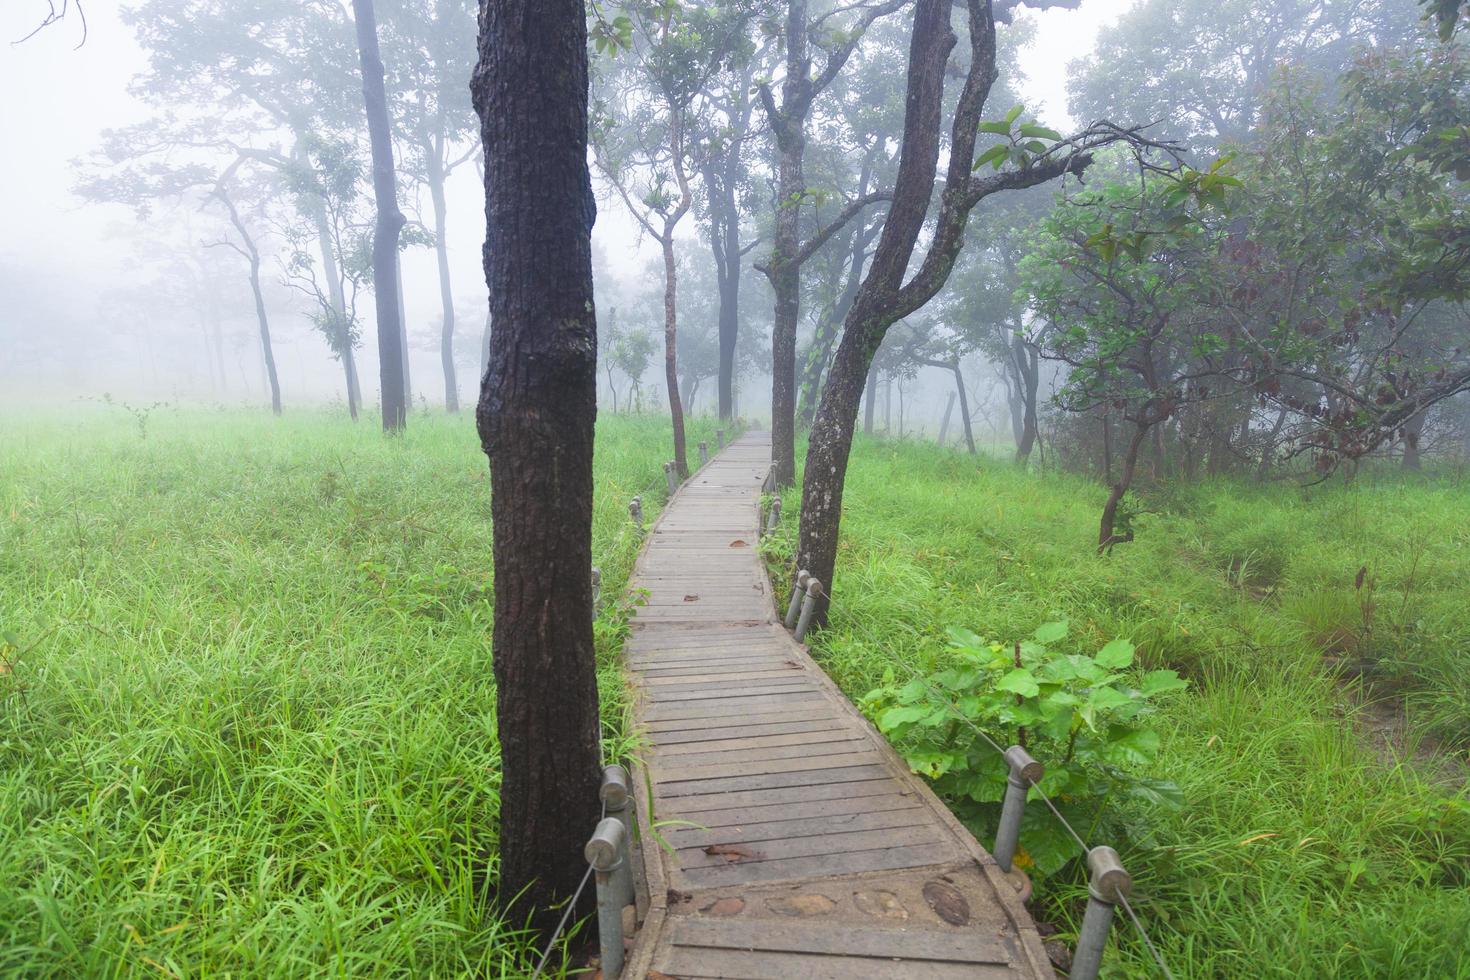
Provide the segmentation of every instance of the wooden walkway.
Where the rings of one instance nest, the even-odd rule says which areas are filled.
[[[758,554],[759,495],[769,468],[769,434],[747,433],[682,486],[653,528],[632,585],[649,593],[634,619],[624,656],[647,746],[634,781],[641,841],[640,924],[623,976],[634,978],[905,978],[1053,977],[1040,939],[1013,886],[977,842],[906,766],[781,625]]]

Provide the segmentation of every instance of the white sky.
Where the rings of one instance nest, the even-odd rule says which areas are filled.
[[[108,228],[132,221],[131,211],[120,207],[83,205],[73,194],[72,160],[96,148],[102,130],[144,119],[148,111],[126,93],[128,82],[143,66],[144,56],[118,18],[114,3],[94,0],[86,5],[90,30],[85,45],[77,48],[81,24],[69,19],[18,45],[9,42],[29,32],[44,12],[45,0],[5,0],[0,8],[0,192],[9,227],[0,240],[0,264],[37,282],[54,283],[58,293],[73,304],[122,280],[127,240],[108,236]],[[1028,105],[1051,124],[1066,123],[1065,70],[1068,61],[1090,51],[1099,27],[1116,19],[1133,0],[1084,0],[1081,9],[1027,13],[1038,23],[1037,39],[1022,59]],[[449,242],[457,296],[466,307],[476,307],[484,286],[479,267],[484,215],[473,169],[465,167],[452,180]],[[604,204],[595,233],[619,276],[641,276],[653,252],[646,243],[637,248],[632,223],[615,203]],[[438,302],[431,255],[416,249],[404,261],[411,330],[427,332]],[[414,369],[421,376],[433,370],[434,354],[415,351]],[[310,337],[304,334],[294,340],[309,351]],[[464,324],[477,335],[478,323]]]

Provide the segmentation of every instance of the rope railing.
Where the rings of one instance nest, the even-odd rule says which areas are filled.
[[[1006,750],[963,712],[959,705],[928,682],[924,674],[889,649],[860,622],[852,620],[873,648],[911,677],[1009,764],[1007,794],[997,835],[997,860],[1003,871],[1009,873],[1027,792],[1033,788],[1041,801],[1087,856],[1090,874],[1089,899],[1069,976],[1074,980],[1096,980],[1115,905],[1121,904],[1163,977],[1174,980],[1174,976],[1128,900],[1132,885],[1131,876],[1125,871],[1114,849],[1105,845],[1090,846],[1057,807],[1039,783],[1045,770],[1018,745]],[[796,627],[795,639],[800,643],[806,635],[818,597],[830,604],[832,599],[820,582],[803,569],[798,571],[787,612],[786,627]]]

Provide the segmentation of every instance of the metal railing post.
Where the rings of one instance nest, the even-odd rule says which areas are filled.
[[[1044,776],[1044,767],[1030,756],[1022,746],[1012,746],[1003,752],[1008,768],[1007,786],[993,850],[993,854],[1002,872],[1009,873],[1012,869],[1014,858],[1018,848],[1020,828],[1027,795],[1031,786]]]
[[[594,870],[596,880],[598,929],[603,976],[611,980],[620,976],[624,961],[623,906],[616,882],[619,868],[627,863],[627,834],[623,824],[617,819],[608,816],[600,821],[593,836],[584,848],[584,854]]]
[[[790,598],[784,622],[785,627],[790,630],[795,628],[802,601],[810,576],[806,570],[798,570]]]
[[[1092,847],[1088,854],[1088,864],[1090,872],[1089,897],[1077,944],[1069,977],[1073,980],[1097,980],[1116,904],[1120,896],[1126,898],[1131,892],[1132,880],[1122,865],[1117,852],[1109,846]]]
[[[625,840],[631,841],[632,833],[627,809],[630,801],[628,772],[622,765],[612,764],[603,768],[600,797],[608,816],[620,822],[624,828]],[[626,859],[627,855],[625,846],[625,859],[614,873],[613,887],[620,907],[636,903],[631,862]]]
[[[718,448],[722,450],[725,446],[725,429],[718,429],[716,435]]]
[[[596,616],[596,606],[600,598],[601,588],[601,573],[599,567],[593,566],[591,570],[591,578],[592,600],[594,608],[593,613],[594,619]]]
[[[799,642],[803,641],[804,637],[807,633],[817,600],[822,588],[820,581],[815,578],[810,578],[807,585],[805,596],[802,602],[799,618],[795,629],[794,638]]]
[[[701,441],[698,445],[701,466],[707,465],[709,461],[709,455],[707,442]]]
[[[678,483],[677,472],[674,462],[671,461],[664,464],[664,471],[666,478],[668,492],[671,497],[676,492]]]
[[[641,533],[644,529],[644,517],[641,505],[641,496],[634,496],[628,506],[630,516]]]
[[[775,532],[780,522],[781,506],[781,502],[780,498],[776,498],[772,501],[765,532],[767,534],[771,534]]]

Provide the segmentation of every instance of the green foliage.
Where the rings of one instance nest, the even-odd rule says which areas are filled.
[[[856,700],[876,688],[897,660],[929,676],[958,665],[943,624],[968,623],[983,637],[1029,637],[1043,622],[1069,621],[1065,650],[1095,653],[1114,637],[1132,638],[1135,673],[1173,669],[1191,682],[1185,690],[1155,698],[1145,725],[1159,738],[1157,757],[1140,775],[1176,783],[1185,805],[1177,810],[1122,796],[1077,813],[1058,803],[1087,839],[1117,844],[1137,883],[1134,907],[1178,977],[1456,977],[1470,974],[1470,951],[1443,938],[1470,934],[1470,829],[1462,751],[1470,742],[1470,622],[1464,598],[1464,553],[1470,545],[1470,496],[1454,471],[1413,479],[1365,466],[1352,486],[1257,486],[1218,481],[1150,497],[1149,533],[1105,562],[1094,560],[1091,545],[1098,491],[1093,480],[1011,466],[1009,445],[976,459],[922,444],[881,442],[858,437],[848,471],[831,622],[812,637],[814,655],[843,690]],[[1033,909],[1068,937],[1079,926],[1086,877],[1075,867],[1039,881]],[[1364,563],[1378,583],[1369,683],[1342,669],[1354,656],[1362,619],[1353,579]],[[1157,977],[1150,956],[1129,929],[1115,929],[1103,971],[1108,977]],[[1406,728],[1385,740],[1383,715],[1362,705],[1392,691],[1405,700]],[[789,561],[797,523],[788,519],[767,546]],[[1246,567],[1244,588],[1231,567],[1258,557],[1272,564],[1270,583]],[[1033,800],[1021,844],[1051,815]],[[1119,838],[1090,822],[1099,811],[1125,827]],[[800,505],[794,489],[782,502],[790,510]]]
[[[1159,748],[1159,734],[1145,725],[1153,697],[1187,686],[1174,670],[1162,669],[1135,676],[1133,643],[1118,638],[1091,655],[1059,653],[1054,647],[1067,636],[1066,621],[1043,623],[1028,640],[1011,645],[985,641],[969,630],[949,629],[952,666],[924,677],[898,679],[888,670],[882,687],[868,693],[861,703],[883,732],[893,739],[913,769],[932,780],[937,791],[985,837],[993,831],[1007,784],[1007,763],[978,732],[983,731],[999,744],[1022,744],[1047,767],[1038,789],[1086,824],[1122,831],[1118,822],[1096,812],[1111,798],[1131,798],[1177,806],[1181,800],[1174,784],[1144,776],[1135,771],[1153,764]],[[1083,854],[1067,831],[1038,805],[1026,829],[1024,865],[1034,864],[1043,874],[1052,875]]]
[[[977,158],[972,166],[972,171],[978,171],[987,164],[999,171],[1006,163],[1021,170],[1032,164],[1037,158],[1046,154],[1063,138],[1059,132],[1032,121],[1022,121],[1023,105],[1014,105],[1003,119],[979,122],[978,132],[1003,137],[1007,141],[996,143],[984,150]]]

